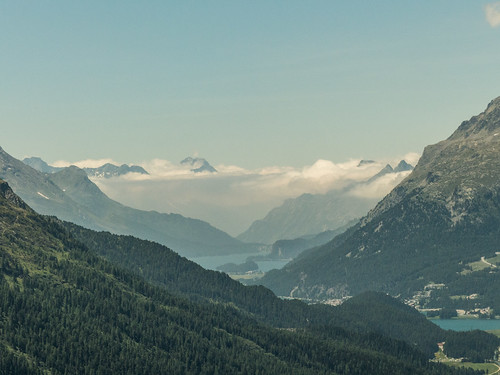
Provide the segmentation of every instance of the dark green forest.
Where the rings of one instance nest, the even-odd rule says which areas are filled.
[[[438,342],[447,341],[451,333],[430,322],[414,309],[382,293],[366,292],[348,300],[338,307],[322,305],[307,305],[296,300],[283,300],[278,298],[267,289],[257,286],[246,287],[233,280],[223,273],[206,270],[163,246],[129,236],[119,236],[104,232],[95,232],[70,223],[63,223],[70,233],[90,248],[112,262],[144,276],[146,280],[165,287],[169,290],[180,293],[194,301],[216,301],[235,305],[243,312],[262,322],[284,328],[299,327],[311,329],[317,326],[327,326],[340,327],[353,332],[377,334],[406,342],[415,346],[429,358],[433,358]],[[462,350],[471,358],[478,358],[478,346],[468,342],[477,342],[473,336],[465,333],[460,341]],[[491,335],[492,341],[486,341],[479,352],[483,359],[493,357],[495,351],[500,344],[499,340]],[[468,346],[477,348],[468,353]]]
[[[457,370],[429,362],[427,356],[413,345],[372,332],[355,332],[327,325],[304,325],[286,329],[273,327],[257,314],[243,310],[233,303],[223,301],[225,297],[211,299],[186,292],[177,293],[165,286],[153,285],[131,271],[104,259],[79,241],[55,220],[37,215],[3,186],[0,203],[0,373],[7,374],[279,374],[474,374],[469,370]],[[305,304],[293,301],[289,306],[297,306],[295,314],[308,310]],[[294,314],[281,307],[288,320]],[[185,293],[193,295],[198,302],[186,297]],[[250,295],[256,298],[261,295],[253,291]],[[251,287],[252,291],[265,290]],[[221,273],[209,273],[223,277]]]

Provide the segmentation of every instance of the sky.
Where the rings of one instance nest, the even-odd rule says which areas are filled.
[[[462,121],[483,110],[491,99],[500,95],[500,7],[498,2],[462,0],[420,1],[236,1],[47,1],[1,0],[0,5],[0,117],[2,132],[1,146],[17,158],[36,155],[47,161],[109,158],[130,164],[159,158],[177,162],[190,155],[198,154],[217,164],[232,164],[247,168],[259,168],[272,165],[301,167],[322,159],[343,162],[350,158],[380,159],[413,152],[420,153],[425,146],[447,137]]]
[[[213,222],[234,234],[287,198],[332,187],[347,179],[342,166],[354,166],[362,159],[376,159],[380,165],[421,154],[425,146],[446,138],[464,121],[484,110],[491,99],[500,96],[500,1],[455,0],[425,1],[367,0],[260,1],[125,1],[0,0],[0,146],[15,157],[38,156],[52,164],[64,165],[101,160],[141,165],[158,172],[148,180],[126,179],[99,182],[102,189],[113,198],[139,208],[181,213]],[[219,178],[178,174],[180,160],[192,155],[203,157],[219,169]],[[163,204],[151,197],[164,196]]]

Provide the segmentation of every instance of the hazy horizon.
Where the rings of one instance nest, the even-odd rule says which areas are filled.
[[[359,185],[376,174],[389,163],[394,168],[402,159],[415,166],[419,158],[417,153],[410,153],[391,159],[372,161],[360,166],[360,159],[351,159],[341,162],[318,159],[315,163],[298,168],[287,166],[270,166],[250,170],[234,165],[215,165],[216,173],[194,173],[189,166],[161,159],[132,163],[142,167],[150,174],[146,175],[132,173],[114,178],[95,177],[91,178],[105,194],[116,201],[134,208],[169,213],[176,213],[189,217],[204,220],[233,236],[237,236],[247,229],[253,221],[261,219],[272,209],[282,205],[285,200],[295,198],[303,194],[323,194],[348,188],[351,195],[370,200],[379,200],[406,176],[408,172],[390,174],[370,183]],[[91,167],[98,167],[106,163],[121,165],[122,162],[109,159],[89,159],[73,162],[61,160],[52,165],[63,168],[74,164],[80,168]]]

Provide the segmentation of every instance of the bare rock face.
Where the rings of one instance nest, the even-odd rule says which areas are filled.
[[[24,209],[28,209],[28,207],[25,202],[14,193],[6,181],[0,180],[0,197],[4,198],[5,200],[18,207]]]
[[[464,200],[469,200],[480,191],[489,190],[497,190],[500,184],[500,97],[491,102],[484,112],[468,121],[463,122],[460,126],[448,139],[426,147],[420,160],[411,175],[382,200],[377,206],[365,219],[365,223],[400,202],[402,198],[416,191],[421,195],[444,202],[451,208],[457,205],[461,206]]]

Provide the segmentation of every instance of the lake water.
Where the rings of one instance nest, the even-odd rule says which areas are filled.
[[[500,319],[493,320],[473,319],[432,319],[431,321],[442,328],[447,330],[462,331],[468,331],[477,329],[482,330],[500,330]]]
[[[252,254],[236,254],[231,255],[209,256],[192,258],[188,258],[192,261],[200,265],[206,269],[215,270],[219,266],[227,263],[231,263],[240,264],[245,262],[248,256],[254,255]]]
[[[267,261],[256,261],[257,265],[258,263],[259,269],[263,272],[267,272],[273,269],[280,269],[284,267],[290,260],[269,260]]]
[[[245,254],[239,254],[216,256],[208,256],[204,257],[188,258],[192,261],[195,262],[205,268],[205,269],[216,270],[217,267],[227,263],[231,263],[240,264],[245,262],[248,257],[252,256],[263,255],[260,253],[249,253]],[[256,261],[260,271],[267,272],[272,269],[279,269],[289,262],[289,260],[272,260],[268,261]]]

